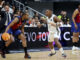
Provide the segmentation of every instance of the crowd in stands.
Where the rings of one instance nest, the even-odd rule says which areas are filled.
[[[5,4],[5,1],[2,1],[0,0],[0,12],[4,12],[5,16],[4,14],[5,18],[5,22],[3,24],[4,26],[8,26],[7,25],[13,18],[18,15],[18,16],[22,16],[23,12],[22,11],[17,9],[14,4],[12,7],[12,9],[7,1]],[[34,16],[28,18],[30,19],[28,20],[26,26],[29,27],[40,27],[38,28],[43,27],[47,27],[46,21],[45,23],[43,20],[46,20],[46,17],[41,16],[36,12],[34,12]],[[63,25],[70,26],[70,20],[67,16],[67,12],[65,11],[61,11],[60,15],[58,15],[58,19],[59,18],[63,21]],[[28,13],[29,9],[28,11],[28,7],[25,11],[25,13]],[[15,12],[18,11],[18,14],[16,15]],[[2,18],[1,16],[0,18]],[[1,22],[1,21],[0,20],[0,22]]]

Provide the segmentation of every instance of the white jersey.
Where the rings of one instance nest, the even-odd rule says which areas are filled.
[[[53,33],[57,31],[55,26],[53,26],[50,24],[48,24],[48,31]],[[48,18],[47,16],[47,21],[48,23],[53,22],[55,24],[57,23],[54,22],[54,18],[55,16],[56,15],[52,14],[51,18]]]

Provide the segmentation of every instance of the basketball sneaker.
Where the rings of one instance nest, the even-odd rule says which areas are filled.
[[[66,58],[68,56],[64,53],[63,52],[62,57]]]
[[[56,52],[55,53],[51,53],[47,56],[52,56],[56,54]]]
[[[24,57],[25,58],[31,59],[31,57],[27,52]]]
[[[4,51],[1,51],[1,56],[2,58],[6,58],[5,53]]]

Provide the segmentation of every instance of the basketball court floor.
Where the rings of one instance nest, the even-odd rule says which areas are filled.
[[[57,50],[56,53],[57,51],[56,55],[55,55],[51,57],[50,57],[47,55],[51,52],[49,51],[45,51],[33,52],[29,52],[29,54],[30,54],[32,58],[30,59],[24,59],[24,53],[16,53],[6,54],[6,58],[5,59],[1,58],[1,57],[0,55],[0,60],[80,60],[80,51],[76,52],[79,54],[72,54],[72,51],[70,50],[65,50],[65,52],[67,55],[67,57],[66,58],[62,57],[61,53]]]

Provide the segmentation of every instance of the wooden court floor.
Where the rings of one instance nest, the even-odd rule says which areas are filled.
[[[71,50],[65,50],[65,52],[67,55],[67,57],[65,58],[62,57],[59,51],[57,51],[56,55],[52,56],[53,57],[48,57],[48,55],[50,52],[50,51],[36,52],[32,52],[28,53],[32,56],[32,59],[24,59],[23,56],[24,58],[24,53],[20,53],[8,54],[5,56],[8,58],[3,59],[3,57],[2,59],[0,55],[0,60],[80,60],[80,54],[74,55],[76,54],[72,54]],[[80,53],[80,51],[77,52]]]

